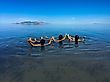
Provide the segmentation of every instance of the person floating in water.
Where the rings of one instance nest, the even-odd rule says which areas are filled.
[[[85,41],[85,38],[81,38],[80,36],[80,39],[78,35],[73,36],[69,36],[71,35],[67,34],[63,37],[64,36],[60,34],[58,38],[59,39],[55,39],[53,35],[50,39],[44,39],[42,36],[40,40],[38,40],[34,39],[34,40],[30,38],[29,37],[28,42],[33,46],[44,46],[51,45],[53,48],[54,42],[59,43],[59,47],[62,48],[63,46],[63,42],[66,38],[67,41],[69,38],[69,42],[75,42],[76,45],[78,45],[78,42],[82,42]],[[45,42],[49,41],[48,42],[48,43]]]
[[[68,35],[68,38],[70,42],[73,41],[75,42],[75,46],[78,47],[78,43],[79,41],[83,41],[83,39],[80,39],[78,35],[74,35],[76,36],[74,37]]]
[[[63,46],[62,47],[63,43],[62,41],[63,37],[62,35],[59,35],[58,40],[62,40],[57,43],[59,43],[59,47],[62,48]]]
[[[59,43],[59,47],[62,48],[63,46],[63,40],[65,40],[66,36],[66,34],[63,38],[63,35],[60,34],[58,38],[58,40],[57,40],[53,37],[52,37],[54,41]]]
[[[69,35],[68,36],[69,41],[74,41],[76,45],[77,44],[79,43],[77,42],[81,42],[85,41],[85,38],[81,38],[80,36],[80,39],[78,35],[75,35],[75,37],[73,37]]]
[[[50,44],[51,44],[52,40],[53,42],[52,38],[47,42],[49,43],[45,43],[45,38],[44,40],[42,36],[40,41],[35,39],[36,40],[31,40],[33,39],[29,38],[28,41],[32,46],[46,46]]]
[[[44,46],[45,42],[45,40],[43,38],[42,36],[40,42],[41,46]]]
[[[77,35],[75,35],[75,44],[79,44],[78,43],[79,36]]]

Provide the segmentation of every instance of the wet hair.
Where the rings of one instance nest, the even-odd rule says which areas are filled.
[[[77,35],[75,35],[75,44],[79,44],[78,43],[79,36]]]
[[[75,39],[79,39],[79,36],[77,35],[75,35]]]
[[[62,35],[59,35],[59,40],[60,40],[64,37]]]
[[[45,44],[45,40],[43,39],[41,39],[40,42],[41,45],[44,45]]]

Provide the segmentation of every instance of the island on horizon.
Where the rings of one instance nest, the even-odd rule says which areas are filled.
[[[18,22],[14,24],[18,24],[29,25],[39,25],[48,24],[48,23],[41,21],[21,21],[23,22]]]

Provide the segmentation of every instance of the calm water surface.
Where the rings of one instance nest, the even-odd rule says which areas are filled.
[[[110,82],[110,32],[110,25],[59,25],[43,25],[39,26],[21,25],[17,25],[11,24],[13,25],[0,25],[0,82],[68,82],[66,81],[73,82]],[[28,44],[27,40],[29,37],[38,38],[42,36],[46,36],[50,37],[53,36],[57,37],[60,34],[66,34],[64,33],[68,33],[72,35],[78,34],[79,36],[83,36],[87,37],[85,43],[79,43],[79,47],[74,47],[74,42],[70,44],[68,42],[64,42],[64,48],[59,48],[57,43],[54,44],[56,45],[52,48],[51,46],[46,46],[44,51],[40,47],[30,48],[32,47]]]
[[[61,53],[66,52],[70,52],[74,54],[80,54],[82,52],[95,52],[99,53],[100,51],[105,53],[109,53],[110,45],[110,25],[96,25],[98,24],[90,25],[40,25],[36,26],[32,25],[18,25],[13,24],[9,25],[0,25],[0,56],[20,55],[38,54],[44,53],[46,54],[51,53],[58,54],[59,51]],[[86,38],[86,39],[85,43],[79,43],[79,47],[77,48],[74,47],[74,42],[73,45],[68,45],[68,41],[67,44],[66,42],[63,49],[59,49],[57,45],[53,48],[49,47],[51,46],[46,46],[44,52],[42,52],[40,47],[38,47],[30,49],[31,46],[27,43],[27,40],[29,37],[38,38],[42,36],[46,36],[50,37],[53,36],[57,37],[60,34],[64,34],[67,33],[73,35],[78,34],[80,36],[85,36]]]

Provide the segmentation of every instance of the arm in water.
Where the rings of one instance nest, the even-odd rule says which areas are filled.
[[[57,40],[53,37],[55,36],[52,36],[53,41],[58,42],[60,42],[66,39],[66,34],[61,40]]]
[[[28,42],[33,46],[37,46],[35,47],[40,46],[45,46],[50,45],[53,40],[52,37],[47,44],[41,45],[40,43],[38,44],[34,44],[33,41],[32,42],[29,38]],[[35,41],[34,40],[34,42],[35,42]]]

